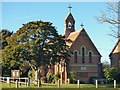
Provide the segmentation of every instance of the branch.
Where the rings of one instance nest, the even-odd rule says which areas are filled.
[[[108,5],[107,9],[109,10],[103,11],[100,12],[100,16],[94,18],[98,19],[96,20],[99,21],[101,23],[108,23],[112,25],[116,25],[120,24],[119,20],[118,19],[118,15],[120,11],[118,9],[118,3],[113,3],[111,2],[107,3]]]
[[[28,60],[27,62],[30,66],[32,69],[32,70],[36,70],[36,67],[32,65]]]
[[[107,7],[110,12],[118,13],[119,9],[118,11],[118,3],[113,2],[115,3],[112,2],[107,3],[108,5],[108,7]]]

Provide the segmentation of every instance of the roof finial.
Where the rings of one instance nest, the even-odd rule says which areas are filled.
[[[81,27],[82,29],[84,25],[83,24],[82,22],[80,26],[81,26]]]
[[[68,9],[69,9],[69,13],[71,13],[71,7],[72,9],[71,4],[69,4]]]

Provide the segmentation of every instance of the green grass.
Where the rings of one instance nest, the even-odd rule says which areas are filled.
[[[120,88],[114,89],[113,89],[113,85],[105,85],[107,84],[103,85],[99,85],[98,87],[100,87],[96,89],[94,84],[80,84],[80,88],[77,88],[77,84],[64,84],[60,85],[60,88],[58,88],[58,85],[57,84],[53,84],[43,83],[41,87],[39,87],[36,85],[32,83],[30,87],[28,87],[24,84],[21,85],[21,87],[19,83],[19,88],[17,88],[15,87],[15,83],[8,84],[6,83],[0,83],[0,87],[2,84],[2,90],[52,90],[52,89],[56,90],[54,89],[59,90],[57,89],[61,90],[59,89],[65,90],[90,90],[88,89],[92,90],[120,90]],[[117,87],[120,86],[119,84]]]
[[[43,83],[41,87],[39,88],[58,88],[58,85],[56,84]],[[60,88],[77,88],[77,84],[62,84],[61,83]],[[9,83],[0,83],[2,84],[2,88],[15,88],[16,87],[15,83],[7,84]],[[95,88],[95,85],[91,84],[80,84],[80,88]],[[29,88],[24,84],[20,85],[19,83],[19,88]],[[38,88],[38,86],[34,84],[32,84],[31,83],[30,88]]]

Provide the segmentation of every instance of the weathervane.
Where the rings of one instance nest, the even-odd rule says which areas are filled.
[[[71,4],[69,4],[68,8],[69,10],[69,14],[71,11],[71,7],[72,9]]]

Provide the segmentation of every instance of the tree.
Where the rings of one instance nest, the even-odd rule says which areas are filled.
[[[101,14],[97,17],[95,18],[101,23],[107,23],[113,26],[114,27],[111,27],[113,33],[109,35],[115,36],[114,37],[118,38],[120,33],[120,0],[117,4],[117,2],[111,2],[107,3],[108,6],[106,11],[101,11]],[[116,31],[117,28],[118,31]]]
[[[115,67],[110,67],[112,68],[108,68],[104,69],[104,75],[106,78],[108,82],[113,82],[111,81],[115,80],[119,81],[120,76],[118,75],[120,75],[118,71]]]
[[[4,47],[8,45],[7,44],[6,38],[11,36],[13,33],[14,32],[10,32],[10,31],[6,29],[2,29],[0,32],[0,49],[4,49]]]
[[[10,31],[6,29],[2,29],[0,32],[0,58],[2,58],[2,50],[8,45],[8,41],[7,43],[6,38],[11,36],[13,33],[14,32],[10,32]],[[9,76],[10,72],[10,70],[3,67],[2,68],[2,74],[5,76]],[[1,62],[1,61],[0,60],[0,62]]]
[[[102,67],[103,65],[103,70],[110,67],[110,65],[108,61],[104,61]]]
[[[13,69],[18,68],[18,70],[23,63],[28,63],[32,70],[36,71],[38,75],[37,76],[37,77],[35,78],[40,79],[40,73],[39,75],[40,67],[42,66],[46,66],[46,67],[51,64],[55,65],[55,62],[59,62],[62,60],[64,60],[67,64],[69,60],[68,47],[66,44],[66,42],[68,42],[71,40],[66,40],[64,36],[60,35],[59,35],[54,26],[52,26],[52,23],[48,22],[39,21],[33,22],[35,21],[24,24],[23,23],[23,27],[22,27],[15,33],[11,36],[12,37],[7,38],[8,46],[7,45],[3,51],[3,60],[2,65],[6,67],[8,66]]]

